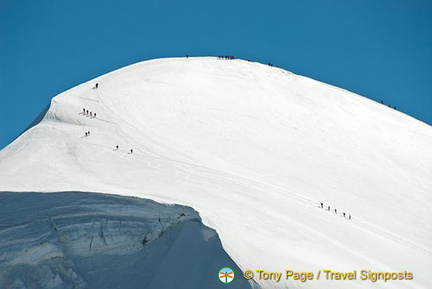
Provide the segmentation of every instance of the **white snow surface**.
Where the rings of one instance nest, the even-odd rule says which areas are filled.
[[[376,272],[413,272],[413,280],[370,281],[366,280],[325,280],[322,273],[319,280],[259,280],[256,275],[254,279],[262,288],[400,288],[432,288],[432,186],[432,127],[400,112],[350,92],[281,69],[243,60],[219,60],[213,57],[160,59],[142,62],[114,71],[73,88],[54,97],[44,118],[0,152],[0,191],[38,191],[42,192],[83,191],[142,197],[165,203],[191,206],[198,211],[204,223],[218,232],[225,250],[241,269],[281,272],[288,270],[314,272],[328,270],[343,272],[365,270]],[[82,108],[98,113],[96,117],[83,114]],[[321,203],[332,208],[330,212],[319,207]]]

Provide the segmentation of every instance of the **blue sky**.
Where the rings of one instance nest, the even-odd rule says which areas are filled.
[[[432,0],[331,0],[295,0],[265,1],[221,0],[217,1],[199,0],[172,1],[124,0],[120,1],[84,0],[57,1],[53,0],[0,0],[0,148],[6,146],[26,128],[49,103],[52,97],[83,82],[121,67],[144,60],[164,57],[222,55],[227,54],[264,63],[271,63],[290,71],[341,87],[375,100],[396,105],[397,109],[432,125]]]

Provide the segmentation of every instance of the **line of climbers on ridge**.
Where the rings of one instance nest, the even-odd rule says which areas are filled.
[[[89,111],[88,109],[84,108],[83,109],[83,115],[88,115],[93,118],[94,117],[96,117],[96,112]],[[90,135],[90,131],[86,131],[85,133],[85,137],[89,137]],[[96,89],[100,86],[99,85],[97,82],[93,88],[92,86],[92,89]],[[119,146],[117,144],[114,150],[117,151],[119,150]],[[129,149],[131,150],[127,153],[129,154],[133,154],[133,149]]]
[[[348,214],[344,212],[342,212],[344,218],[346,218],[347,214],[348,215],[348,219],[351,220],[351,214]],[[320,205],[321,206],[319,207],[324,209],[324,205],[321,201]],[[327,207],[326,211],[330,211],[330,206],[327,206]],[[337,214],[338,214],[337,211],[337,209],[334,209],[334,213]]]
[[[226,56],[219,55],[218,58],[220,60],[234,60],[235,58],[234,56],[230,55],[224,55]],[[189,57],[189,55],[186,55],[187,60]]]
[[[218,56],[218,59],[221,60],[221,59],[224,60],[234,60],[235,59],[234,56]]]
[[[96,112],[89,111],[88,109],[83,108],[83,115],[86,115],[92,117],[96,117]]]
[[[390,104],[388,104],[388,107],[392,108],[392,105]],[[381,104],[384,104],[384,102],[385,101],[381,100]],[[396,106],[394,106],[393,107],[396,111]]]
[[[220,55],[216,57],[220,60],[234,60],[235,58],[234,56],[228,55]],[[269,66],[273,67],[274,65],[272,63],[268,63],[268,67]],[[98,84],[95,84],[97,85],[93,88],[97,88],[98,86]],[[187,60],[189,57],[189,55],[186,55]],[[250,62],[252,61],[248,59],[247,61]]]
[[[234,56],[226,55],[224,56],[220,55],[216,57],[220,60],[231,60],[235,59]],[[390,104],[388,104],[388,107],[392,108],[396,110],[397,110],[396,106],[391,107],[393,106]],[[268,66],[273,67],[275,66],[271,63],[268,63]],[[96,82],[96,86],[94,88],[98,89],[98,85]],[[381,104],[384,104],[384,102],[385,101],[381,100]],[[186,58],[189,58],[189,55],[186,55]],[[248,59],[247,61],[251,62],[249,61],[252,61]]]
[[[218,59],[221,60],[221,59],[226,60],[233,60],[236,58],[233,56],[218,56]],[[269,66],[273,67],[274,65],[272,63],[268,63]],[[247,61],[250,62],[252,61],[248,59]]]
[[[235,59],[234,56],[225,56],[227,55],[223,56],[219,55],[218,58],[219,60],[223,59],[224,60],[231,60]],[[268,63],[268,66],[273,67],[275,66],[271,63]],[[396,106],[393,106],[393,109],[397,110]],[[385,101],[381,100],[381,104],[384,104],[384,102]],[[387,105],[391,108],[392,108],[392,105],[390,104]],[[187,58],[190,56],[186,55],[186,59]],[[251,62],[249,61],[252,61],[248,59],[247,61]],[[96,87],[97,89],[97,86]]]

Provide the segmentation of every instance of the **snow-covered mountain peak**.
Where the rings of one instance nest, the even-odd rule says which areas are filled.
[[[53,192],[64,191],[93,191],[150,198],[160,202],[188,205],[198,211],[205,224],[218,231],[224,248],[242,269],[282,271],[288,269],[315,271],[321,269],[342,270],[413,271],[416,279],[408,281],[378,282],[373,286],[393,288],[428,288],[431,284],[425,269],[432,267],[432,215],[429,209],[432,205],[432,128],[427,125],[393,109],[347,91],[273,67],[243,60],[223,60],[213,57],[160,59],[142,62],[112,72],[80,85],[54,97],[43,119],[0,152],[0,190]],[[308,288],[361,288],[365,281],[348,281],[337,283],[317,280],[300,284]],[[275,289],[298,281],[274,283],[255,279],[262,286]]]

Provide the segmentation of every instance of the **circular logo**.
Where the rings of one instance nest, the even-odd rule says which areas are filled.
[[[218,273],[218,277],[221,282],[225,284],[231,283],[234,279],[235,278],[235,274],[233,270],[232,269],[228,267],[223,267],[225,268],[220,269]]]

